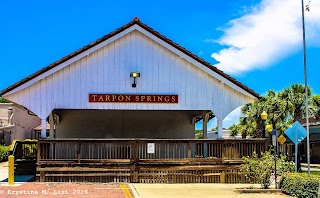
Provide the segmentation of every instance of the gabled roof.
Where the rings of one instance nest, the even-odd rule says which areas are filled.
[[[33,74],[32,74],[18,82],[12,85],[1,91],[1,95],[5,94],[12,90],[46,72],[65,62],[86,51],[114,36],[122,32],[127,29],[136,24],[148,32],[157,37],[178,50],[182,52],[193,59],[197,61],[216,73],[233,83],[252,95],[258,98],[260,94],[258,94],[227,74],[213,66],[209,63],[182,47],[176,43],[157,32],[140,21],[138,17],[135,17],[132,21],[125,25],[112,32],[93,42],[70,54],[51,64],[47,66]]]

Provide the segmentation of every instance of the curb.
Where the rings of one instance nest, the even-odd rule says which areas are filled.
[[[281,189],[236,189],[235,191],[239,193],[282,193]]]

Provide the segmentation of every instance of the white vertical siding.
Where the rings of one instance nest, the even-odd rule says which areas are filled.
[[[5,97],[26,107],[41,117],[47,117],[53,108],[68,109],[128,109],[169,110],[213,110],[215,115],[223,119],[227,114],[240,105],[250,102],[254,99],[245,95],[224,84],[206,72],[161,45],[155,41],[136,30],[112,42],[37,82],[17,92],[5,96]],[[88,93],[159,94],[177,94],[179,97],[179,104],[143,104],[113,103],[97,104],[88,102]],[[133,71],[141,72],[141,77],[137,79],[137,87],[132,89],[131,85],[133,81],[129,74]]]

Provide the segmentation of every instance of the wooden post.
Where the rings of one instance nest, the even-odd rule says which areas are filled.
[[[138,171],[133,171],[133,183],[138,183],[139,182],[138,175]]]
[[[50,128],[50,130],[49,135],[52,140],[54,137],[54,120],[52,112],[51,112],[49,116]]]
[[[135,140],[132,145],[133,147],[132,152],[133,164],[136,165],[139,160],[139,140]]]
[[[223,140],[221,144],[222,146],[222,150],[221,148],[222,156],[222,163],[224,163],[224,159],[226,155],[225,152],[226,152],[225,145],[225,141],[226,143],[225,139],[224,142]]]
[[[188,163],[191,163],[191,143],[189,142],[187,143],[188,155]]]
[[[133,172],[133,181],[134,183],[138,183],[139,181],[138,173],[137,168],[136,166],[139,160],[139,140],[136,140],[132,142],[132,148],[133,146],[132,153],[132,158],[134,158],[130,160],[133,160],[132,170]]]
[[[40,171],[40,182],[44,182],[45,180],[45,171]]]
[[[37,146],[37,164],[40,164],[41,156],[42,158],[41,153],[41,141],[38,141]]]
[[[207,124],[209,117],[208,113],[205,111],[204,110],[202,115],[203,121],[203,139],[207,139]],[[203,143],[203,158],[207,158],[207,143]]]
[[[222,171],[221,175],[220,176],[220,183],[225,183],[225,171]]]
[[[78,157],[77,155],[78,160],[78,164],[80,164],[81,160],[81,143],[79,140],[78,144],[78,148],[77,153]]]

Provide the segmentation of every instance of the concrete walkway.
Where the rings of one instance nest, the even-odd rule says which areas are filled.
[[[310,171],[320,171],[320,164],[310,164]],[[301,170],[305,172],[309,171],[308,170],[308,164],[306,163],[301,163]]]
[[[218,198],[248,198],[246,197],[255,198],[289,198],[290,196],[282,194],[259,193],[241,194],[234,190],[238,188],[253,187],[261,187],[257,184],[253,185],[249,184],[128,184],[134,194],[135,198],[172,198],[170,197],[179,198],[213,198],[211,197]]]
[[[4,162],[0,163],[0,182],[7,183],[8,181],[8,162]],[[25,182],[33,178],[33,176],[31,175],[20,175],[18,176],[14,176],[14,181],[19,183],[20,182]]]
[[[0,182],[8,178],[8,162],[1,162],[0,165]]]

